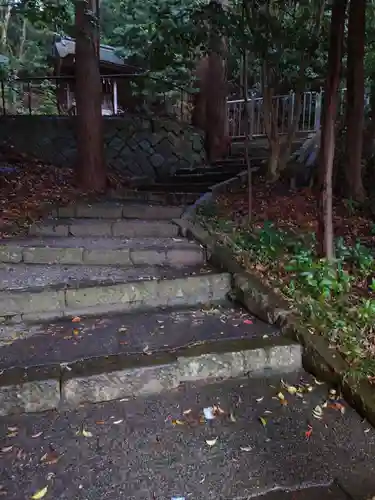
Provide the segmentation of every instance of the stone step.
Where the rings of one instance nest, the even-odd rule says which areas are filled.
[[[53,212],[52,217],[64,218],[113,219],[123,219],[162,220],[168,220],[181,217],[184,207],[160,205],[151,205],[143,203],[130,203],[110,201],[103,201],[94,203],[76,204],[68,206],[59,207]]]
[[[153,192],[151,185],[149,191],[144,191],[130,190],[126,188],[113,191],[111,195],[114,200],[129,201],[143,201],[151,203],[162,203],[173,206],[173,205],[184,206],[193,204],[200,195],[196,193],[182,192],[170,192],[166,193],[160,192]]]
[[[287,395],[288,405],[281,405],[276,395],[280,387],[280,376],[253,378],[239,378],[208,384],[204,382],[180,384],[179,389],[142,397],[125,396],[118,401],[83,406],[71,412],[53,411],[40,414],[16,415],[0,418],[0,433],[3,437],[2,448],[12,448],[1,453],[2,484],[7,500],[29,499],[39,490],[48,485],[47,499],[81,499],[132,500],[184,498],[188,500],[247,500],[256,498],[263,500],[370,500],[374,495],[373,462],[374,431],[349,407],[344,415],[332,409],[324,409],[324,419],[320,421],[312,417],[313,408],[326,400],[329,386],[314,386],[314,380],[301,371],[283,377],[289,385],[299,384],[301,377],[307,378],[315,389],[301,398]],[[204,419],[204,409],[217,405],[225,412],[208,421]],[[91,388],[83,383],[76,383],[79,393]],[[96,385],[96,393],[110,396],[110,392]],[[50,461],[52,465],[39,464],[45,453]],[[309,422],[313,427],[310,439],[305,436]],[[264,428],[259,419],[263,414],[267,422]],[[133,388],[138,389],[143,384],[141,379]],[[45,479],[52,470],[53,480]],[[129,385],[126,377],[122,377],[125,387]],[[44,393],[39,390],[35,402]]]
[[[198,174],[196,175],[205,174],[216,174],[221,173],[226,175],[231,176],[235,175],[245,169],[247,167],[243,163],[231,166],[223,165],[208,166],[196,168],[192,170],[187,168],[182,168],[176,171],[174,175],[177,176],[185,176],[193,174]]]
[[[4,327],[0,333],[0,415],[16,411],[33,411],[55,408],[64,403],[73,408],[84,402],[95,402],[173,389],[182,381],[212,380],[218,377],[227,378],[245,374],[258,375],[271,371],[284,373],[301,367],[301,348],[273,327],[228,304],[189,308],[179,308],[128,314],[96,316],[72,322],[71,318],[55,323],[28,325],[21,324]],[[27,392],[31,386],[36,392],[46,388],[40,401],[30,400]],[[56,383],[62,389],[56,401]]]
[[[223,182],[236,175],[235,171],[228,174],[229,173],[215,172],[214,173],[194,174],[177,174],[168,178],[164,180],[164,183],[168,185],[171,184],[183,184],[192,183],[212,185]]]
[[[202,182],[204,183],[190,183],[186,184],[174,183],[166,183],[162,181],[151,185],[138,186],[138,191],[148,191],[168,193],[179,192],[184,192],[202,194],[206,193],[212,185],[212,183]]]
[[[32,224],[29,229],[29,235],[36,236],[75,236],[80,237],[93,236],[138,238],[151,237],[161,237],[165,238],[172,237],[177,237],[179,231],[177,226],[169,221],[165,220],[111,219],[100,219],[80,218],[62,219],[50,218]]]
[[[56,238],[48,237],[0,240],[0,262],[5,263],[53,264],[121,266],[126,267],[130,266],[151,265],[176,267],[202,265],[206,262],[204,249],[194,242],[177,238],[148,238],[128,239],[105,237],[98,238],[80,237],[60,237]]]
[[[242,151],[227,158],[216,160],[211,163],[211,167],[216,167],[233,168],[237,167],[242,169],[246,168],[246,162],[244,156],[244,152]],[[251,155],[250,157],[251,163],[258,166],[267,160],[267,155]]]
[[[54,265],[48,266],[20,264],[10,265],[5,264],[0,269],[0,321],[34,321],[78,315],[93,315],[112,311],[125,312],[142,308],[153,308],[170,306],[204,304],[214,301],[224,300],[231,288],[231,278],[229,274],[212,272],[209,268],[191,267],[182,269],[164,268],[154,266],[144,267],[122,268],[111,266],[84,266]]]

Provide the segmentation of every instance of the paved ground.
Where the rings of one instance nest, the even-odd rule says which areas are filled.
[[[301,398],[282,390],[288,404],[281,404],[279,397],[280,379],[246,379],[218,383],[211,386],[182,386],[177,390],[153,398],[128,400],[82,407],[73,412],[60,414],[52,412],[41,415],[26,415],[0,419],[0,482],[5,498],[21,500],[48,486],[45,499],[73,500],[166,499],[181,496],[191,500],[246,499],[277,488],[288,489],[309,485],[322,486],[336,480],[341,486],[300,492],[274,493],[263,500],[342,500],[346,498],[367,499],[375,492],[374,458],[375,432],[348,407],[343,415],[338,406],[317,411],[313,417],[314,408],[327,400],[328,388],[317,384]],[[203,408],[218,404],[224,413],[209,423],[202,421]],[[301,373],[288,377],[288,384],[300,383]],[[353,496],[345,496],[344,489]]]

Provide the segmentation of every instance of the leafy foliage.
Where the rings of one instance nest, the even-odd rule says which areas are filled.
[[[341,237],[336,240],[336,259],[333,263],[316,257],[314,235],[302,236],[279,228],[270,221],[265,221],[262,225],[251,228],[238,228],[231,221],[220,219],[214,204],[203,208],[199,215],[199,220],[233,250],[242,264],[256,272],[274,288],[279,289],[302,319],[304,326],[327,337],[333,346],[341,352],[349,363],[351,371],[360,375],[373,377],[375,373],[375,294],[375,258],[372,250],[358,241],[348,246]]]

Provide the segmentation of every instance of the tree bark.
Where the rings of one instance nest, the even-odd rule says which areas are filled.
[[[2,15],[1,32],[0,40],[1,50],[6,53],[8,50],[7,43],[8,45],[8,32],[9,24],[11,16],[12,9],[12,5],[10,2],[7,6],[3,7],[1,7],[1,12],[5,14]]]
[[[89,12],[96,14],[95,0],[78,0],[76,4],[76,52],[75,56],[76,78],[76,88],[75,92],[77,112],[77,164],[76,168],[78,185],[85,190],[94,191],[104,191],[107,183],[106,168],[104,158],[104,146],[102,116],[101,108],[102,104],[102,88],[99,63],[99,47],[97,21],[93,19]]]
[[[319,256],[332,260],[334,256],[333,225],[332,210],[332,183],[333,165],[335,142],[335,122],[338,99],[338,91],[340,80],[341,62],[343,49],[343,45],[347,0],[334,0],[332,9],[331,20],[329,53],[328,54],[328,74],[326,79],[322,117],[322,125],[321,142],[319,158],[318,227],[318,252]]]
[[[345,194],[349,197],[357,201],[362,202],[365,197],[365,192],[362,180],[362,155],[364,120],[364,56],[365,34],[365,20],[366,0],[350,0],[347,47],[348,54],[347,66],[346,140],[345,185]]]
[[[227,76],[226,57],[227,49],[225,40],[213,21],[211,29],[210,43],[208,61],[207,76],[204,83],[204,90],[206,109],[205,117],[206,119],[206,125],[205,129],[206,135],[205,145],[206,149],[207,157],[209,163],[223,156],[226,152],[228,144],[228,133],[226,100],[227,94]],[[226,7],[226,1],[223,0],[210,3],[212,9]]]

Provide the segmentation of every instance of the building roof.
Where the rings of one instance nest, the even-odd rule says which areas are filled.
[[[53,46],[53,57],[63,58],[62,59],[70,55],[75,55],[75,39],[68,37],[60,37],[55,39]],[[100,44],[100,62],[103,63],[112,64],[118,66],[126,66],[124,59],[120,57],[116,54],[116,48],[106,45]]]
[[[0,65],[5,65],[9,64],[9,58],[6,56],[2,54],[0,54]]]

